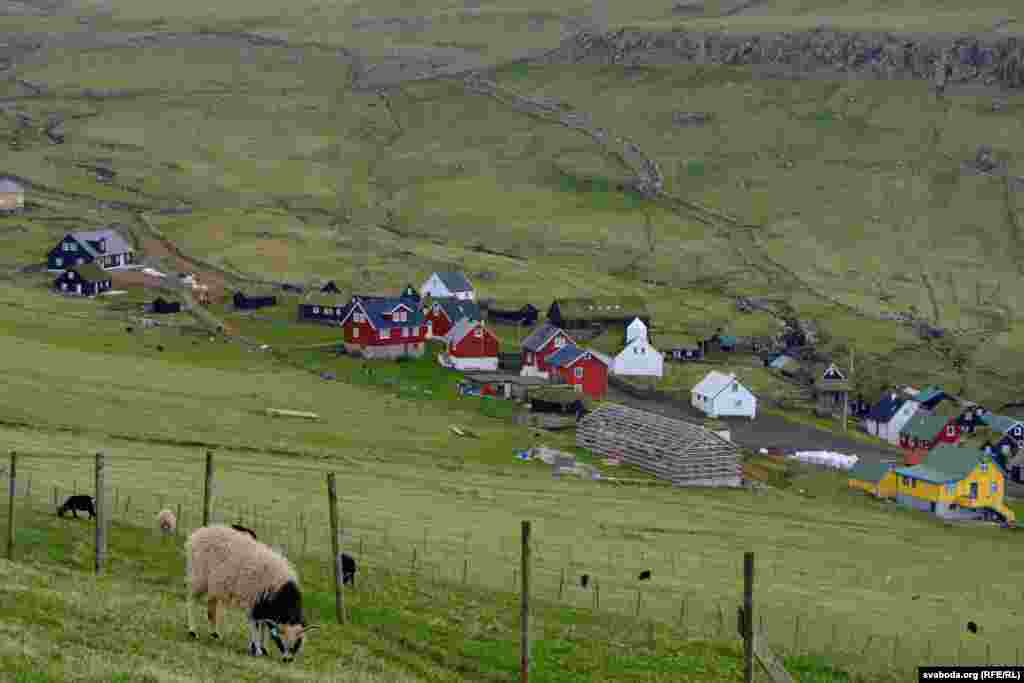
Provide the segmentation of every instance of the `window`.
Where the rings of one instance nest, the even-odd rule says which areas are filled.
[[[534,354],[532,353],[527,353],[526,355],[526,359],[527,363],[533,363],[534,361]]]
[[[564,347],[565,339],[560,336],[555,338],[554,343],[554,344],[556,348],[561,348],[563,345]]]
[[[474,336],[478,338],[482,338],[483,336],[483,330],[478,328],[474,330]]]
[[[583,368],[581,367],[576,367],[574,370],[574,374],[577,379],[581,379],[583,376]]]
[[[916,488],[916,484],[917,480],[916,479],[912,479],[911,482],[911,488]]]
[[[358,327],[354,328],[353,329],[352,335],[353,339],[354,339],[359,337],[359,333],[360,331]]]
[[[389,339],[390,337],[390,331],[388,328],[384,328],[380,330],[380,338],[383,339]]]
[[[988,470],[988,464],[987,462],[983,462],[980,466],[982,472],[987,472]]]
[[[73,280],[75,279],[75,275],[74,271],[69,271],[67,275],[69,280]]]
[[[956,491],[956,485],[954,484],[947,484],[946,487],[946,494],[950,496],[951,496],[955,495]]]
[[[80,257],[76,259],[76,264],[78,265],[82,265],[84,262],[84,258]]]
[[[635,355],[639,354],[639,348],[635,347],[634,348],[634,353]]]
[[[910,486],[911,482],[910,478],[905,476],[904,478],[903,476],[903,482],[904,486]]]
[[[990,491],[993,495],[998,493],[998,482],[992,482],[990,487]]]
[[[733,383],[732,387],[732,391],[734,392],[738,392],[738,383]]]
[[[55,266],[60,267],[61,267],[63,263],[63,259],[60,257],[56,257],[55,260]]]
[[[742,400],[736,400],[735,403],[735,407],[738,408],[742,407]]]
[[[316,306],[314,306],[313,309],[313,313],[315,314],[319,314],[320,312],[320,308]]]
[[[948,425],[946,428],[946,432],[947,436],[952,436],[955,434],[956,428],[954,425]]]

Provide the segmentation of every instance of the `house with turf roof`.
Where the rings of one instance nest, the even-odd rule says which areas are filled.
[[[303,301],[298,304],[298,321],[308,321],[332,324],[338,324],[347,311],[349,299],[340,295],[336,287],[332,287],[333,293],[324,288],[317,292],[308,293]]]
[[[369,359],[378,358],[392,359],[404,356],[419,357],[424,353],[427,325],[419,306],[408,299],[392,297],[353,296],[339,322],[343,329],[343,345],[348,353]]]
[[[117,230],[109,229],[93,231],[83,231],[68,233],[62,239],[47,255],[47,269],[51,271],[60,271],[72,266],[94,263],[103,270],[127,267],[134,263],[134,249]]]
[[[463,300],[476,301],[476,294],[474,288],[464,273],[460,271],[449,271],[445,272],[433,272],[418,290],[421,297],[446,298],[453,298]]]
[[[74,266],[65,270],[62,274],[55,279],[54,284],[55,289],[68,294],[92,297],[110,290],[112,283],[111,275],[92,263]]]
[[[900,446],[904,454],[904,463],[909,466],[919,464],[925,457],[930,450],[940,443],[955,444],[959,441],[961,434],[961,427],[956,416],[930,415],[920,413],[912,417],[900,431]]]
[[[850,471],[848,484],[850,488],[861,490],[879,498],[894,499],[897,493],[899,478],[895,471],[897,466],[892,463],[886,463],[859,461]]]
[[[978,449],[942,443],[930,451],[920,464],[895,469],[899,479],[896,498],[897,503],[911,508],[928,512],[944,519],[981,519],[1015,523],[1015,515],[1005,504],[1005,472],[992,456]]]

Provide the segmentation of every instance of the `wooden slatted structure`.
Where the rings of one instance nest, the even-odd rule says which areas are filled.
[[[585,417],[578,425],[576,445],[609,458],[619,458],[677,486],[716,486],[738,487],[742,482],[741,457],[736,445],[697,425],[616,404],[605,404]]]

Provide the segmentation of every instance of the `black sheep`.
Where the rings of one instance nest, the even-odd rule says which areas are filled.
[[[587,588],[589,582],[589,578],[590,578],[588,574],[583,574],[580,578],[581,587],[583,588]]]
[[[255,540],[257,540],[256,534],[250,529],[239,524],[232,524],[231,528],[237,531],[248,534]]]
[[[77,511],[89,512],[90,519],[96,518],[96,513],[93,498],[88,495],[72,495],[58,509],[57,513],[59,517],[63,517],[66,512],[71,511],[77,520]]]
[[[651,570],[644,570],[639,574],[638,579],[639,580],[650,580],[651,578]]]
[[[973,634],[977,634],[979,629],[977,625],[974,621],[967,621],[967,630]]]
[[[357,569],[356,563],[353,557],[344,552],[341,553],[342,563],[342,576],[343,584],[349,584],[354,586],[354,580]]]

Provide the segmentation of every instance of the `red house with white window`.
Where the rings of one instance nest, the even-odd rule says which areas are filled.
[[[415,303],[405,298],[355,296],[348,305],[339,323],[343,329],[343,344],[347,352],[361,355],[365,358],[395,358],[403,356],[421,357],[424,351],[427,328],[423,315]]]
[[[572,344],[563,347],[556,353],[547,358],[546,363],[552,367],[561,381],[574,387],[579,391],[595,399],[601,399],[606,395],[608,388],[609,360],[590,350],[582,349]]]
[[[448,338],[446,350],[437,357],[443,366],[461,370],[473,370],[496,371],[498,367],[499,339],[479,321],[472,321],[464,318],[455,325]]]
[[[428,302],[425,308],[425,318],[428,324],[429,338],[446,340],[453,327],[461,320],[465,319],[474,322],[482,320],[481,310],[477,302],[450,298],[437,298]]]
[[[549,323],[545,323],[533,332],[522,342],[522,367],[520,375],[527,376],[549,377],[552,370],[546,359],[566,346],[574,344],[574,340],[562,329]]]
[[[962,426],[958,422],[958,416],[949,417],[941,415],[932,415],[917,413],[909,420],[900,431],[900,446],[904,454],[904,462],[906,466],[913,466],[921,463],[932,448],[941,443],[955,444],[960,440]]]

